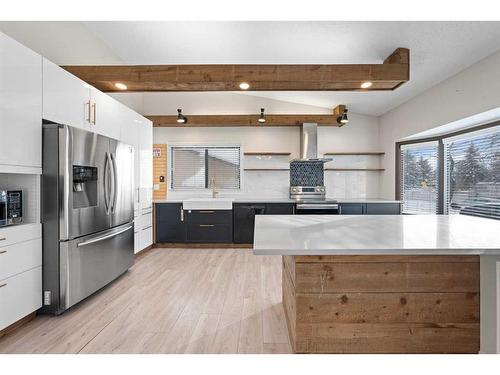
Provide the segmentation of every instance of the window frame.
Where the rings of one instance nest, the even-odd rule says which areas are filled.
[[[244,175],[243,158],[243,149],[241,144],[227,143],[219,142],[221,143],[174,143],[168,144],[167,149],[168,160],[167,161],[167,175],[169,179],[167,186],[168,191],[179,192],[209,191],[212,189],[209,185],[207,180],[208,178],[207,160],[205,160],[205,184],[209,187],[189,188],[173,188],[172,184],[173,182],[173,172],[172,168],[173,164],[173,149],[178,148],[204,148],[205,150],[212,148],[237,148],[239,151],[239,188],[224,188],[216,187],[217,191],[230,191],[237,192],[243,190],[243,179]]]
[[[444,139],[475,132],[481,130],[490,128],[500,126],[500,120],[452,132],[447,133],[432,137],[421,138],[397,142],[395,144],[395,200],[401,200],[402,196],[401,187],[401,171],[402,167],[401,160],[401,146],[404,145],[415,144],[429,142],[438,142],[438,160],[437,164],[438,170],[438,191],[437,214],[445,214],[445,171],[444,144]]]

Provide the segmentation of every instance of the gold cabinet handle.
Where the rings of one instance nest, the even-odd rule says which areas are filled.
[[[213,227],[216,225],[210,224],[201,224],[198,226],[203,227]]]
[[[85,103],[85,110],[87,117],[86,116],[86,121],[89,123],[91,123],[91,104],[90,99],[89,101]]]
[[[7,283],[3,283],[5,284],[1,284],[0,287],[1,288],[7,286]]]
[[[96,122],[96,103],[94,103],[96,102],[92,103],[93,113],[93,120],[92,122],[95,126]]]
[[[1,250],[0,253],[0,255],[3,254],[7,253],[7,250]]]

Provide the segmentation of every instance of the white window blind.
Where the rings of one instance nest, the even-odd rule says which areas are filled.
[[[400,155],[401,165],[400,178],[401,198],[403,201],[403,208],[401,212],[411,214],[433,214],[437,213],[438,207],[438,196],[439,192],[438,183],[438,141],[414,144],[402,145],[400,149]]]
[[[209,148],[207,152],[208,163],[208,187],[211,187],[211,183],[215,183],[216,188],[221,189],[240,189],[240,150],[236,147],[218,147],[216,148]]]
[[[483,131],[473,132],[453,138],[444,139],[445,153],[445,213],[452,214],[463,214],[500,219],[500,125]]]
[[[196,146],[191,147],[181,146],[171,147],[171,188],[181,190],[211,188],[213,183],[217,189],[240,189],[240,147],[234,146],[213,146],[208,147]]]

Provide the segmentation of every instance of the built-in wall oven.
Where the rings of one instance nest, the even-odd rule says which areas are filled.
[[[338,203],[325,201],[323,202],[301,202],[296,204],[295,214],[299,215],[335,215],[339,214],[339,207]]]

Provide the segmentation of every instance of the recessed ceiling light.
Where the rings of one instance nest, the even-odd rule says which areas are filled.
[[[371,87],[373,83],[369,81],[365,81],[367,82],[363,82],[361,85],[361,88],[366,89]]]
[[[245,82],[241,82],[239,85],[240,89],[245,90],[249,89],[250,87],[249,83]]]
[[[127,86],[124,83],[118,82],[116,84],[115,82],[115,87],[121,90],[127,90]]]
[[[266,121],[264,114],[264,108],[261,108],[261,111],[260,116],[258,120],[259,123],[265,123]]]

